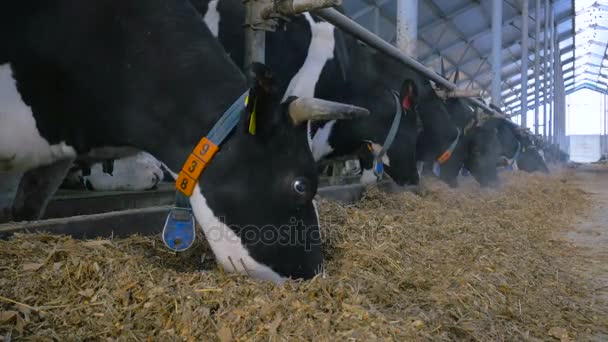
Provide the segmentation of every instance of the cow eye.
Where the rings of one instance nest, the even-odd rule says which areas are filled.
[[[305,179],[299,179],[293,180],[293,189],[297,194],[302,195],[306,195],[308,194],[310,190],[310,186],[309,182]]]

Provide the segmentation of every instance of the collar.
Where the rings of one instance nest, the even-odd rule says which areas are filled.
[[[457,135],[456,139],[452,142],[448,149],[437,159],[437,162],[441,165],[448,161],[451,157],[460,139],[461,133],[461,132],[460,128],[457,128]]]
[[[230,133],[237,125],[239,121],[240,115],[247,102],[249,91],[246,91],[236,100],[232,104],[223,114],[206,136],[201,139],[188,157],[177,177],[175,184],[177,190],[187,197],[191,196],[196,185],[203,171],[211,161],[219,149],[219,147]]]
[[[177,189],[174,206],[170,210],[164,225],[162,233],[162,240],[168,248],[176,252],[186,250],[192,246],[196,237],[195,220],[190,205],[189,200],[203,171],[218,151],[219,147],[239,122],[240,114],[247,104],[249,91],[246,91],[227,109],[205,137],[201,139],[187,159],[179,173],[175,183]],[[251,134],[255,134],[255,127],[250,124],[249,130]],[[251,115],[255,116],[255,104]]]
[[[476,121],[474,118],[470,120],[464,128],[463,131],[463,135],[467,135],[469,131],[473,128],[476,122]]]
[[[392,124],[387,135],[380,151],[375,157],[374,162],[374,172],[379,178],[383,174],[383,170],[382,159],[394,141],[399,128],[400,123],[403,112],[399,98],[399,94],[393,90],[391,92],[395,101],[395,112]]]
[[[508,159],[508,162],[509,166],[513,166],[513,165],[517,160],[521,152],[522,147],[520,142],[518,141],[517,140],[518,146],[515,153],[511,159]]]

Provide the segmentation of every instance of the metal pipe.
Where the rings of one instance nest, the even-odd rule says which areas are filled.
[[[419,0],[409,0],[407,1],[397,1],[396,42],[397,47],[400,51],[413,58],[417,58],[417,50],[418,12]]]
[[[492,3],[492,76],[491,95],[493,104],[500,108],[501,102],[501,83],[502,61],[502,8],[503,0],[493,0]]]
[[[553,115],[554,119],[553,124],[554,143],[561,145],[561,133],[562,111],[562,100],[564,91],[563,90],[563,84],[561,72],[561,63],[558,49],[553,49],[553,60],[554,72],[553,76],[554,90],[554,106],[555,106]],[[553,42],[556,38],[554,37]]]
[[[527,128],[527,119],[528,103],[527,99],[528,87],[528,71],[529,67],[528,62],[528,55],[529,45],[528,41],[529,21],[528,17],[529,15],[529,0],[522,0],[522,44],[521,42],[522,49],[522,54],[521,61],[522,59],[521,74],[521,90],[520,95],[522,103],[521,106],[521,124],[520,124],[523,128]]]
[[[604,111],[604,133],[605,147],[604,154],[608,154],[608,125],[607,121],[608,117],[608,94],[604,93],[604,104],[605,102]]]
[[[438,90],[434,91],[439,95],[437,96],[441,97],[445,99],[452,98],[462,98],[481,97],[482,93],[482,91],[478,90],[469,90],[455,89],[457,90],[448,91],[448,92],[442,90]]]
[[[263,21],[261,18],[261,12],[263,8],[262,2],[258,0],[246,0],[246,6],[245,39],[245,45],[244,66],[246,70],[254,62],[265,63],[265,32],[261,26]]]
[[[535,134],[539,134],[539,120],[540,98],[540,37],[540,4],[541,0],[536,0],[535,17],[535,45],[536,43],[535,52],[534,64],[535,76],[535,101],[534,124],[534,130]]]
[[[328,8],[315,11],[316,14],[328,22],[339,28],[370,46],[382,52],[390,57],[419,72],[424,76],[449,89],[453,90],[457,88],[454,84],[450,82],[414,59],[402,53],[394,46],[379,37],[341,13],[334,9]],[[474,104],[485,111],[499,116],[502,115],[478,99],[470,99]]]
[[[543,61],[543,74],[545,75],[544,80],[544,93],[545,95],[543,103],[543,137],[547,138],[547,120],[548,88],[548,80],[547,76],[548,68],[548,54],[549,50],[548,33],[549,4],[549,0],[545,0],[544,19],[544,29],[543,34],[544,38]]]
[[[275,0],[270,4],[263,7],[261,11],[261,17],[267,20],[277,16],[292,16],[319,9],[324,8],[341,5],[342,0]]]
[[[562,119],[562,101],[564,96],[565,90],[563,86],[563,73],[561,69],[563,66],[561,62],[561,58],[559,49],[558,44],[557,36],[558,35],[554,34],[553,45],[553,69],[554,75],[553,80],[555,91],[554,104],[555,108],[553,112],[554,117],[558,118],[557,124],[554,129],[556,133],[556,143],[560,144],[559,143],[560,135],[560,126]],[[553,29],[556,34],[557,32],[557,25],[554,18],[554,22]]]
[[[555,64],[554,52],[555,48],[554,44],[555,42],[554,17],[555,19],[554,12],[552,4],[550,7],[549,26],[550,41],[549,68],[549,81],[550,85],[549,92],[549,114],[548,118],[551,123],[549,124],[548,128],[548,132],[550,139],[550,141],[554,143],[554,139],[553,122],[555,119],[554,111],[555,103],[555,84],[554,80]]]

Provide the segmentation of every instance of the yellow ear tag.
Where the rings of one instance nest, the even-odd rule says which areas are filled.
[[[257,101],[255,101],[254,104],[253,109],[250,115],[249,126],[248,130],[251,135],[255,135],[256,133],[256,113]],[[247,96],[246,103],[248,103],[248,98]]]

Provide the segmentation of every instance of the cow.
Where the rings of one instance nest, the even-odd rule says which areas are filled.
[[[114,160],[108,160],[88,166],[76,166],[71,168],[61,187],[69,189],[80,189],[84,188],[93,191],[137,191],[154,189],[160,181],[166,177],[161,162],[148,153],[141,151],[135,154]]]
[[[419,148],[419,159],[427,168],[432,168],[442,181],[452,187],[458,187],[458,177],[463,168],[468,170],[482,187],[495,186],[498,180],[496,164],[500,156],[500,146],[496,136],[496,126],[498,122],[491,118],[483,120],[479,119],[479,108],[467,98],[443,98],[443,105],[448,114],[447,118],[443,115],[438,115],[439,110],[433,111],[437,116],[428,129],[424,128],[420,138],[421,144]],[[450,92],[443,85],[433,83],[434,93],[440,94]],[[443,131],[434,135],[426,136],[438,124],[443,127]],[[444,140],[439,146],[435,136],[442,136]],[[454,76],[453,83],[457,83],[459,73],[457,70]],[[442,63],[442,68],[440,76],[447,80]]]
[[[531,173],[533,172],[550,173],[549,169],[534,142],[532,135],[518,127],[512,121],[506,121],[501,129],[499,136],[503,146],[510,146],[511,156],[509,157],[509,150],[505,151],[506,158],[515,159],[515,164],[519,170]],[[512,155],[513,151],[515,151],[515,145],[519,148],[519,152],[516,157]],[[513,142],[514,138],[518,142],[515,144]]]
[[[174,174],[195,164],[184,165],[196,152],[206,157],[212,145],[203,139],[229,107],[239,108],[240,119],[212,159],[207,159],[206,168],[189,197],[193,213],[203,230],[219,264],[228,272],[236,272],[277,282],[290,278],[311,278],[321,270],[323,262],[320,246],[318,213],[314,202],[318,181],[314,160],[308,145],[306,123],[310,118],[333,119],[368,114],[361,108],[309,98],[282,97],[281,83],[269,68],[261,64],[251,65],[249,87],[246,76],[234,65],[188,0],[97,0],[85,2],[52,0],[44,2],[8,1],[0,15],[0,31],[4,39],[0,55],[3,71],[11,76],[15,107],[1,110],[0,127],[22,143],[0,144],[0,168],[25,171],[14,205],[15,219],[39,219],[49,197],[56,189],[77,156],[94,155],[112,158],[109,154],[124,147],[140,149],[154,155]],[[12,123],[22,120],[34,122],[37,135],[24,137]],[[248,90],[247,104],[240,102]]]

